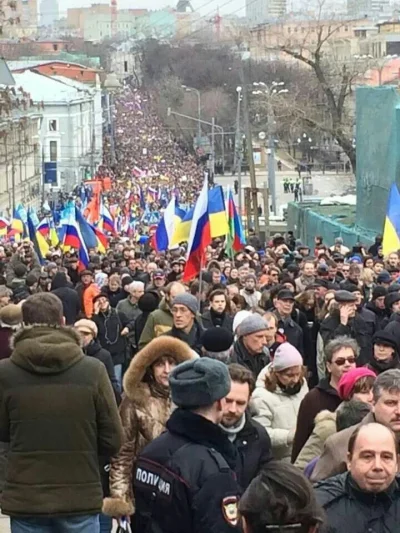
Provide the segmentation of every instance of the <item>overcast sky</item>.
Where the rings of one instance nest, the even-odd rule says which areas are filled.
[[[220,13],[234,13],[238,15],[244,15],[244,6],[245,0],[193,0],[192,3],[193,8],[200,11],[201,15],[215,14],[219,6],[220,8]],[[149,0],[135,0],[134,2],[131,0],[118,0],[118,6],[120,9],[129,8],[133,8],[161,9],[167,6],[171,6],[175,7],[177,0]],[[59,4],[61,13],[66,12],[67,7],[84,7],[89,6],[93,3],[109,3],[98,0],[59,0]]]

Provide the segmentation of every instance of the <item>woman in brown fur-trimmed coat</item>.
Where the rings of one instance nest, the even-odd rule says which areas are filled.
[[[177,364],[196,357],[188,345],[177,339],[166,336],[162,336],[153,340],[144,348],[136,354],[125,374],[123,382],[125,394],[120,407],[120,414],[125,435],[125,441],[118,455],[112,459],[110,474],[110,497],[104,499],[103,513],[116,518],[133,515],[134,507],[132,489],[132,473],[135,461],[142,449],[165,430],[166,423],[171,413],[172,404],[169,390],[168,377],[169,373]]]

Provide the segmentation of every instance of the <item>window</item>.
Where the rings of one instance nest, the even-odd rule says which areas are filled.
[[[57,131],[57,120],[53,119],[51,120],[49,120],[48,126],[48,130],[53,132]]]
[[[53,44],[53,49],[54,51],[58,51],[58,44]]]
[[[51,162],[56,162],[58,158],[58,145],[57,141],[50,141],[49,145],[50,159]]]
[[[124,72],[127,73],[128,71],[128,61],[124,61]]]

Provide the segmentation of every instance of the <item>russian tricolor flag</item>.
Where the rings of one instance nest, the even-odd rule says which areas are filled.
[[[114,234],[116,234],[114,222],[113,218],[110,212],[106,206],[105,207],[103,203],[101,205],[100,211],[100,215],[103,221],[103,229],[104,231],[108,231]]]
[[[46,218],[44,218],[38,225],[36,229],[43,237],[47,238],[50,232],[50,227],[49,220]]]
[[[154,246],[158,252],[167,250],[170,242],[171,242],[174,231],[175,221],[175,197],[174,195],[165,210],[163,217],[160,222],[157,228],[154,239]]]
[[[194,278],[200,273],[206,248],[212,242],[211,235],[210,224],[208,210],[208,181],[206,179],[194,209],[193,217],[188,244],[188,255],[183,277],[183,281],[189,281]]]
[[[78,267],[80,271],[86,269],[89,263],[89,254],[76,219],[75,210],[71,212],[66,225],[65,226],[65,231],[63,244],[72,248],[76,249],[78,252]]]

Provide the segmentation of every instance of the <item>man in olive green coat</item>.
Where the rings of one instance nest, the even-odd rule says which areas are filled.
[[[39,293],[28,298],[22,305],[24,327],[16,334],[11,358],[0,362],[0,441],[9,442],[9,451],[4,490],[1,497],[1,511],[10,516],[12,533],[31,533],[53,531],[92,533],[99,533],[99,515],[102,505],[102,489],[99,470],[99,455],[110,457],[118,452],[122,442],[122,430],[114,395],[105,367],[100,361],[83,354],[77,332],[64,326],[62,302],[54,295],[49,293]]]

